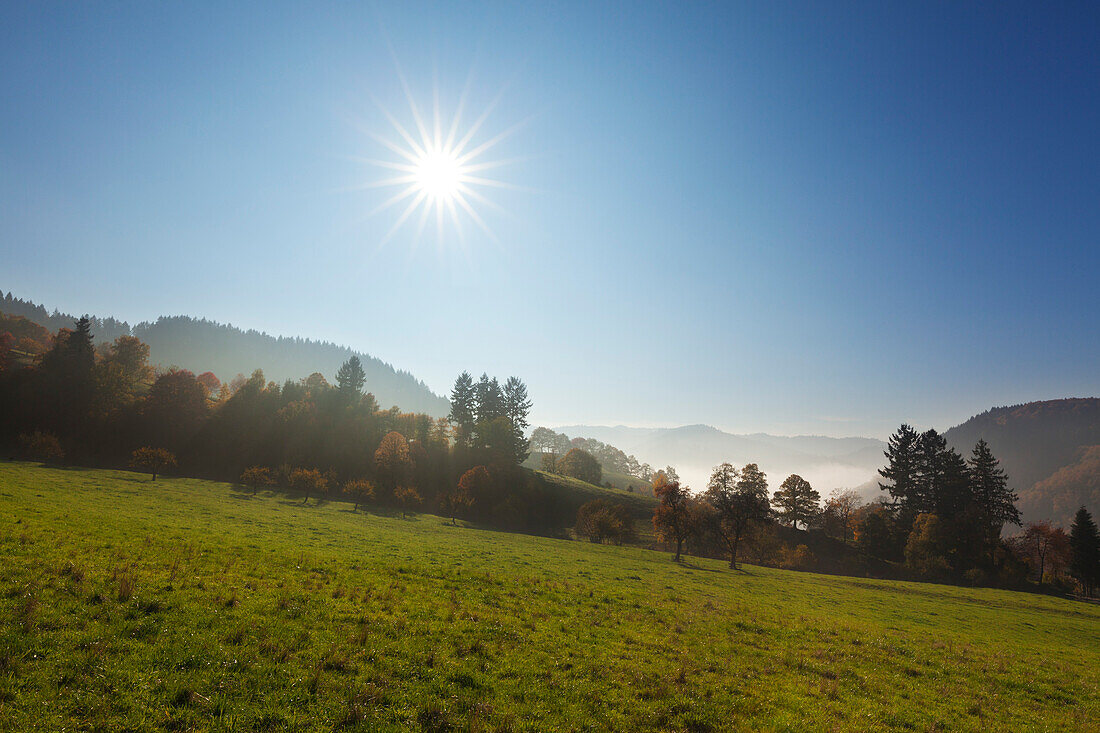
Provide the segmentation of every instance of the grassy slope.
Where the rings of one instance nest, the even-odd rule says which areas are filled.
[[[635,493],[651,496],[649,484],[641,479],[632,476],[603,469],[603,481],[611,483],[613,488],[629,493]],[[532,453],[523,464],[527,468],[541,472],[543,453]],[[634,487],[634,492],[628,492],[628,487]]]
[[[396,729],[604,729],[1087,730],[1100,713],[1100,608],[1041,596],[804,574],[752,567],[737,575],[708,560],[676,565],[663,553],[453,527],[430,515],[410,519],[353,513],[344,503],[304,507],[275,494],[249,498],[224,484],[182,479],[157,480],[125,472],[52,469],[6,462],[0,473],[0,730],[103,728],[267,730]],[[129,579],[135,584],[132,598],[119,591]]]
[[[639,518],[650,518],[656,505],[656,501],[651,495],[632,492],[617,488],[609,488],[592,484],[571,477],[535,470],[536,474],[548,483],[571,495],[576,496],[578,501],[585,502],[599,498],[625,504],[633,510]]]

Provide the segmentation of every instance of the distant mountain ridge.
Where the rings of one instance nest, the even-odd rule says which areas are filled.
[[[950,445],[967,455],[979,439],[985,439],[1001,462],[1020,497],[1019,506],[1026,520],[1044,519],[1067,527],[1074,512],[1083,504],[1096,516],[1100,511],[1100,398],[1066,398],[993,408],[947,431],[945,435]]]
[[[789,473],[799,473],[825,494],[834,488],[855,487],[866,483],[883,463],[884,441],[866,437],[776,436],[763,433],[747,434],[727,433],[709,425],[689,425],[672,428],[637,428],[617,426],[570,425],[556,428],[570,435],[592,438],[611,444],[651,464],[656,468],[671,464],[692,489],[703,489],[712,468],[725,461],[740,465],[751,462],[757,463],[768,475],[773,491]]]
[[[406,412],[423,412],[436,417],[445,416],[449,411],[449,400],[435,394],[422,382],[406,371],[399,370],[376,357],[335,344],[294,337],[275,337],[256,330],[243,330],[234,326],[185,316],[171,316],[131,326],[127,323],[110,317],[92,317],[92,332],[97,342],[109,342],[121,335],[133,335],[149,345],[152,363],[165,367],[174,366],[197,372],[211,371],[223,381],[230,380],[239,373],[247,376],[256,369],[262,369],[267,379],[279,382],[304,378],[317,371],[331,381],[340,365],[352,355],[358,355],[366,373],[366,389],[372,392],[382,407],[396,405]],[[17,298],[10,293],[0,298],[0,312],[24,317],[54,332],[61,328],[72,328],[75,317]]]

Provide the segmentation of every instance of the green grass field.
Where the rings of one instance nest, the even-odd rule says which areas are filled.
[[[408,519],[353,511],[344,502],[305,506],[278,493],[249,497],[227,484],[108,471],[54,469],[10,461],[0,468],[0,730],[645,730],[1097,730],[1100,722],[1100,607],[1035,595],[817,575],[751,567],[734,574],[722,562],[692,559],[678,566],[665,553],[478,530],[426,515]]]

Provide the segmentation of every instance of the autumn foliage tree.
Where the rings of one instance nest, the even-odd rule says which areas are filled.
[[[269,468],[258,466],[252,466],[243,471],[239,480],[241,484],[251,489],[254,496],[259,489],[271,486],[275,483],[274,478]]]
[[[343,494],[351,499],[354,503],[354,508],[357,512],[361,505],[366,504],[375,499],[376,495],[376,487],[372,482],[362,479],[354,479],[344,483],[342,490]]]
[[[663,540],[675,542],[676,548],[674,560],[678,563],[681,559],[683,545],[691,533],[690,495],[686,487],[675,481],[668,481],[661,475],[653,487],[654,494],[659,502],[652,518],[654,529]]]
[[[132,454],[130,464],[132,468],[151,473],[154,482],[158,474],[177,464],[175,456],[169,451],[163,448],[155,448],[146,446],[135,450]]]
[[[316,469],[298,468],[291,471],[289,475],[289,482],[291,489],[304,495],[303,504],[307,504],[311,496],[319,496],[328,492],[328,481],[320,471]]]
[[[413,513],[422,503],[422,499],[416,489],[410,486],[398,486],[394,492],[394,497],[399,506],[404,517],[409,513]]]

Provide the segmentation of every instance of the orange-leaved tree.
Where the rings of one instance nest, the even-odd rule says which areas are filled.
[[[343,493],[354,501],[354,507],[357,512],[361,504],[368,503],[374,499],[376,495],[376,489],[374,483],[370,481],[362,479],[354,479],[346,482],[343,487]]]
[[[688,490],[677,481],[668,481],[663,474],[659,474],[653,488],[658,503],[653,516],[653,527],[664,541],[674,541],[676,545],[675,561],[680,562],[683,544],[691,534],[690,497]]]
[[[163,448],[155,448],[146,446],[136,450],[131,454],[130,467],[151,473],[154,482],[158,474],[171,467],[176,465],[176,458],[171,452]]]
[[[411,513],[422,504],[422,500],[418,492],[413,487],[407,486],[398,486],[394,492],[394,497],[401,509],[403,518],[407,513]]]
[[[304,494],[303,504],[307,504],[311,495],[318,495],[326,493],[328,489],[328,482],[321,472],[315,469],[296,468],[289,474],[289,481],[291,488]]]
[[[275,483],[271,470],[265,467],[257,466],[253,466],[246,469],[242,474],[238,482],[247,487],[251,488],[253,496],[261,488],[273,485]]]

